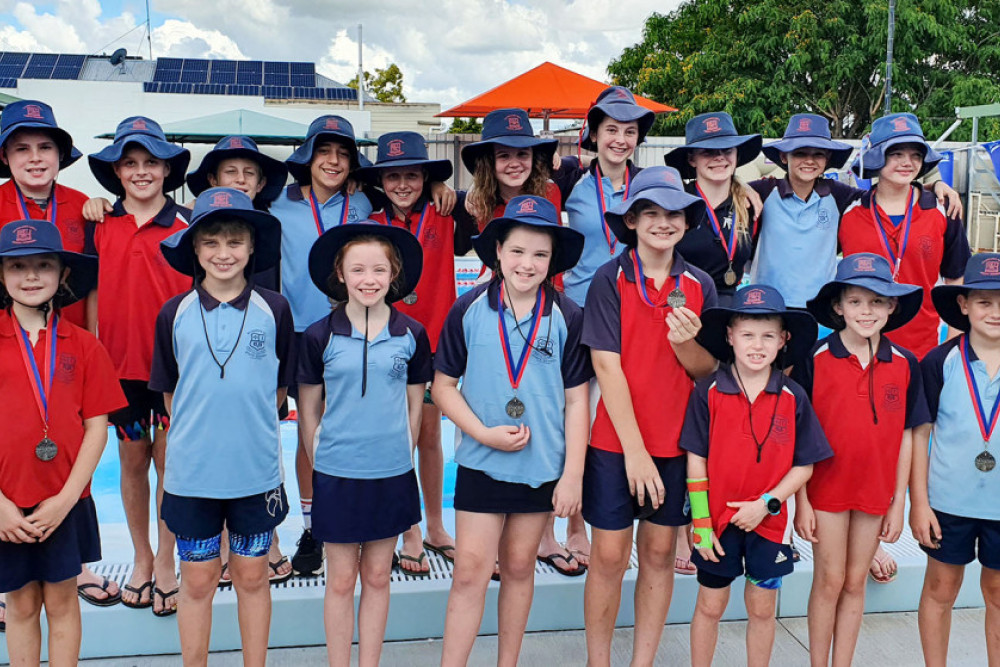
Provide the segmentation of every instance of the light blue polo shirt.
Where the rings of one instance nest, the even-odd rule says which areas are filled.
[[[498,325],[499,281],[493,280],[471,290],[457,300],[446,319],[435,357],[435,369],[453,378],[462,378],[461,392],[470,408],[486,427],[526,424],[532,432],[527,446],[516,452],[504,452],[480,443],[463,431],[454,459],[460,466],[481,471],[499,481],[527,484],[535,488],[561,477],[565,460],[565,390],[587,382],[592,376],[588,349],[580,343],[583,320],[583,311],[563,294],[548,289],[545,311],[517,393],[526,408],[520,420],[509,417],[504,406],[515,395],[508,377]],[[513,358],[518,359],[525,344],[508,310],[504,319]],[[525,312],[519,322],[521,332],[528,337],[533,312]]]
[[[273,291],[248,286],[244,293],[230,302],[221,303],[199,287],[170,299],[157,317],[153,364],[149,388],[154,391],[173,394],[170,429],[167,438],[164,490],[177,496],[228,499],[246,497],[274,489],[282,483],[277,389],[288,386],[294,371],[292,318],[286,299]],[[224,379],[207,345],[206,330],[217,362],[226,364]]]
[[[328,475],[353,479],[380,479],[400,475],[412,469],[412,443],[406,390],[408,385],[424,384],[432,379],[430,343],[423,326],[415,320],[393,308],[387,325],[368,345],[367,386],[362,398],[363,357],[365,342],[364,333],[354,328],[343,307],[337,309],[307,329],[301,343],[297,380],[300,385],[324,385],[326,395],[324,413],[313,444],[315,470]]]
[[[978,471],[974,463],[977,455],[983,451],[984,445],[964,371],[960,347],[961,336],[934,348],[921,363],[926,395],[933,426],[930,450],[928,483],[930,504],[933,509],[961,517],[994,520],[1000,520],[1000,468],[987,472]],[[984,362],[977,360],[974,349],[970,349],[971,366],[981,399],[988,415],[1000,392],[1000,373],[992,379],[988,376]],[[989,452],[1000,461],[1000,427],[990,437]]]
[[[308,259],[311,248],[319,235],[309,198],[303,197],[301,186],[292,183],[282,191],[281,195],[271,204],[269,212],[281,221],[281,260],[280,265],[281,293],[287,298],[293,314],[296,332],[306,331],[307,327],[330,313],[330,299],[312,283],[308,269]],[[319,206],[324,231],[339,224],[343,216],[345,196],[339,192]],[[351,223],[366,220],[372,212],[371,204],[363,193],[357,192],[349,197],[347,222]]]

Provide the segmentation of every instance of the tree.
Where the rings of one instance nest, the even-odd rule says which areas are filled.
[[[454,119],[448,132],[458,134],[479,134],[482,132],[483,126],[477,119],[471,117],[467,119],[457,118]]]
[[[396,63],[392,63],[385,68],[376,68],[373,74],[367,71],[364,72],[364,86],[366,91],[382,103],[403,103],[407,101],[403,91],[403,75]],[[358,88],[358,78],[356,75],[346,86],[356,89]]]
[[[643,41],[625,49],[607,68],[615,83],[682,109],[659,119],[653,133],[682,135],[685,122],[697,113],[724,110],[732,114],[739,130],[780,137],[791,114],[801,112],[818,113],[830,119],[835,137],[860,138],[884,109],[888,0],[689,0],[669,15],[653,14],[645,24]],[[892,110],[916,112],[928,137],[936,137],[954,121],[954,108],[1000,101],[1000,0],[899,0],[896,10]],[[1000,139],[1000,122],[981,123],[980,139],[990,134]],[[951,136],[953,140],[969,140],[971,123],[967,121]]]

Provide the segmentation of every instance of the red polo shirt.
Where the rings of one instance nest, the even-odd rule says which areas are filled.
[[[720,536],[738,510],[727,506],[727,502],[752,501],[776,487],[793,467],[814,464],[831,456],[832,452],[804,390],[796,383],[774,369],[764,391],[757,396],[751,407],[726,364],[716,370],[713,375],[698,382],[688,405],[681,437],[681,448],[708,460],[709,508],[715,533]],[[775,543],[788,543],[790,526],[787,503],[783,503],[779,515],[765,517],[754,531],[762,537]]]
[[[940,319],[932,304],[930,293],[940,276],[949,279],[961,278],[971,253],[961,220],[946,218],[943,210],[938,207],[934,193],[917,188],[917,201],[914,206],[908,241],[896,281],[920,286],[924,289],[922,306],[917,316],[892,334],[893,340],[920,358],[938,344],[938,330]],[[872,192],[877,193],[877,188],[867,193],[844,213],[840,225],[838,239],[844,256],[860,252],[879,253],[891,262],[882,244],[871,207]],[[888,215],[879,207],[878,211],[892,251],[897,254],[903,239],[904,225],[892,225]]]
[[[148,381],[151,369],[156,318],[163,304],[172,297],[191,288],[192,278],[172,269],[160,252],[159,243],[174,233],[187,227],[186,217],[191,211],[176,204],[170,197],[159,213],[139,226],[134,217],[126,212],[119,199],[101,224],[88,225],[88,250],[100,257],[98,285],[98,336],[109,352],[120,379]]]
[[[414,291],[417,298],[416,304],[408,305],[401,300],[393,304],[395,308],[415,319],[424,326],[430,341],[432,354],[436,350],[442,327],[449,311],[457,297],[455,279],[454,254],[454,221],[452,216],[441,216],[431,202],[418,202],[406,221],[393,216],[392,225],[406,229],[415,235],[420,231],[418,239],[423,249],[423,268],[420,279]],[[387,225],[388,211],[372,214],[372,219]],[[423,226],[419,225],[423,207],[428,207]]]
[[[81,210],[88,197],[81,192],[55,183],[55,198],[57,210],[55,223],[60,232],[64,250],[80,253],[84,251],[85,241],[85,222]],[[12,178],[0,185],[0,226],[11,221],[23,219],[24,215],[20,207],[15,183]],[[79,295],[81,300],[62,309],[63,315],[66,320],[85,328],[87,324],[86,319],[86,295]],[[33,199],[25,196],[25,206],[30,219],[48,220],[51,214],[49,210],[43,211]]]
[[[881,336],[872,368],[862,368],[859,360],[844,347],[839,331],[818,342],[810,359],[795,365],[793,376],[806,390],[835,455],[817,464],[807,486],[810,502],[817,509],[829,512],[856,510],[875,515],[885,515],[894,495],[900,446],[904,431],[930,421],[918,363],[914,355]],[[871,396],[875,397],[873,414]]]
[[[669,330],[665,319],[671,308],[665,304],[668,294],[678,286],[685,294],[688,308],[700,315],[705,308],[718,305],[714,282],[706,273],[688,264],[675,251],[670,276],[658,291],[650,278],[646,280],[646,287],[652,303],[664,305],[657,307],[648,306],[639,295],[630,250],[598,268],[589,290],[585,306],[582,343],[592,349],[613,352],[621,355],[621,366],[628,384],[637,423],[647,451],[654,457],[674,457],[683,454],[677,444],[693,382],[677,358],[667,338]],[[601,398],[591,433],[590,446],[603,450],[622,453],[621,442]]]
[[[43,436],[43,425],[17,341],[18,328],[7,309],[0,312],[0,394],[4,397],[0,405],[0,488],[5,496],[20,508],[32,508],[43,500],[59,493],[67,479],[77,458],[84,434],[83,420],[107,414],[126,406],[126,402],[107,352],[90,333],[66,320],[59,321],[56,349],[56,361],[49,406],[49,437],[57,444],[58,452],[53,461],[43,462],[36,457],[35,448]],[[47,330],[42,330],[33,351],[39,370],[44,367]],[[89,484],[82,496],[90,494]]]

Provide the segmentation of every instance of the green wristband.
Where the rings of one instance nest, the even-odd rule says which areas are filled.
[[[695,548],[712,548],[712,542],[713,530],[707,527],[701,528],[696,527],[693,531],[693,544]]]
[[[689,496],[692,518],[696,519],[709,518],[710,514],[708,499],[708,481],[706,477],[699,479],[687,479],[687,484]]]

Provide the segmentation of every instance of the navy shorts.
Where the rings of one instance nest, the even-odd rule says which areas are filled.
[[[171,533],[193,540],[205,540],[220,535],[225,526],[232,533],[243,536],[250,536],[273,531],[284,519],[288,511],[288,503],[283,485],[267,492],[234,499],[221,499],[179,496],[164,491],[160,514]]]
[[[92,498],[88,496],[79,500],[59,526],[46,541],[39,543],[12,543],[0,541],[0,593],[15,592],[31,582],[57,583],[77,577],[82,571],[81,564],[102,560],[96,508]],[[26,516],[32,511],[22,508]]]
[[[962,517],[934,510],[941,529],[941,540],[939,549],[929,549],[921,545],[921,549],[930,557],[940,562],[955,565],[967,565],[977,558],[983,566],[992,569],[1000,569],[1000,521]]]
[[[654,512],[650,506],[640,507],[635,497],[630,493],[625,468],[624,454],[588,447],[583,478],[583,517],[591,526],[603,530],[621,530],[631,527],[635,519],[642,519],[657,525],[674,527],[686,525],[691,522],[686,486],[686,457],[652,457],[665,489],[664,503]]]
[[[146,381],[134,380],[120,380],[120,384],[128,403],[127,407],[110,414],[109,421],[114,426],[119,440],[126,441],[135,441],[146,437],[153,439],[155,431],[169,428],[169,421],[162,393],[150,391]]]
[[[324,543],[357,544],[396,537],[421,521],[420,501],[417,481],[414,470],[399,475],[377,479],[354,479],[329,475],[317,471],[313,473],[312,533],[317,540]]]
[[[696,548],[693,552],[691,560],[698,570],[697,578],[700,584],[708,588],[726,588],[739,576],[745,574],[750,582],[763,588],[780,588],[780,578],[793,572],[793,556],[791,546],[771,541],[754,532],[748,533],[733,525],[729,525],[723,532],[719,541],[726,556],[719,556],[719,563],[704,560]]]
[[[457,472],[453,505],[456,511],[493,514],[547,513],[553,511],[552,498],[557,480],[544,483],[538,487],[533,487],[527,484],[502,481],[496,480],[480,470],[459,466]]]

